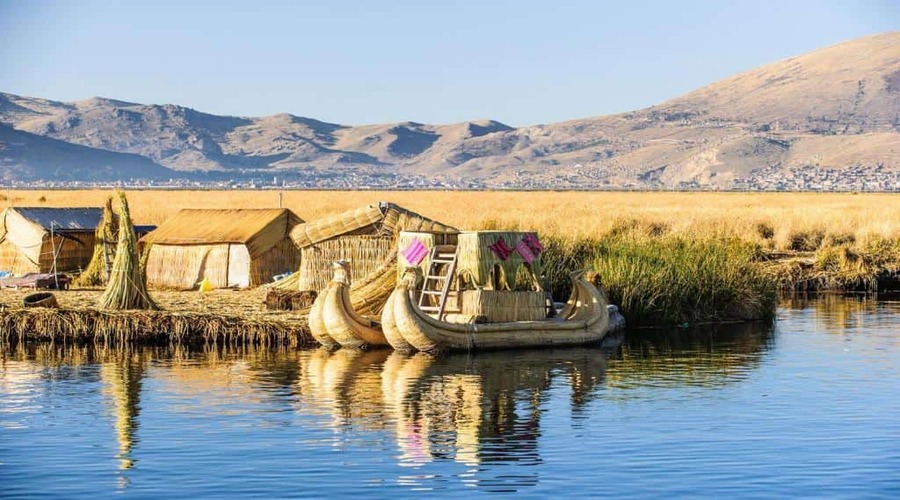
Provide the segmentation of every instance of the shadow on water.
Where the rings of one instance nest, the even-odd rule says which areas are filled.
[[[651,329],[630,331],[622,337],[619,345],[612,348],[609,354],[611,361],[606,384],[609,389],[626,389],[642,387],[675,387],[682,386],[715,388],[743,380],[747,374],[756,369],[762,359],[774,344],[774,325],[766,323],[747,323],[701,326],[685,329]],[[632,394],[628,391],[611,391],[605,393],[605,397],[628,398]]]

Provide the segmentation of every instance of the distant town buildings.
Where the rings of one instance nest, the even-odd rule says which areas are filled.
[[[65,189],[125,187],[135,189],[229,189],[404,190],[431,189],[454,190],[678,190],[692,191],[729,190],[745,191],[900,192],[900,171],[887,170],[883,165],[869,166],[858,165],[836,169],[827,169],[813,166],[785,168],[778,166],[768,166],[755,170],[749,176],[736,179],[726,186],[710,186],[695,180],[679,183],[674,186],[665,184],[652,170],[636,178],[629,178],[624,171],[614,165],[576,164],[537,172],[514,170],[505,175],[486,178],[444,175],[426,176],[374,171],[323,171],[281,172],[277,175],[261,174],[230,179],[216,179],[192,178],[160,180],[133,179],[111,182],[59,181],[0,182],[0,188]]]

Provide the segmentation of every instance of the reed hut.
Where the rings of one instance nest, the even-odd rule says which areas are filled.
[[[0,270],[16,275],[31,273],[67,272],[83,270],[90,261],[94,250],[94,234],[102,216],[102,209],[98,207],[79,208],[9,207],[0,213]]]
[[[535,233],[518,231],[466,231],[457,236],[457,273],[462,289],[459,293],[456,305],[462,318],[469,320],[477,318],[487,323],[496,323],[520,321],[538,321],[544,319],[550,311],[551,301],[548,305],[548,298],[540,283],[542,246]]]
[[[291,236],[301,251],[302,255],[298,281],[298,290],[323,290],[332,277],[332,263],[337,260],[350,260],[354,283],[372,279],[374,275],[389,271],[393,274],[390,278],[392,283],[396,281],[396,253],[400,231],[442,235],[454,235],[459,232],[456,228],[427,218],[392,203],[379,202],[296,226],[291,232]],[[387,266],[388,260],[394,264]]]
[[[272,281],[274,276],[296,270],[301,254],[289,235],[291,230],[303,221],[289,209],[183,209],[141,240],[144,245],[150,245],[147,257],[146,271],[149,284],[168,288],[191,289],[205,278],[214,288],[257,286]]]

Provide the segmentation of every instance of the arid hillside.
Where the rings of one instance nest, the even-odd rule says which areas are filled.
[[[310,186],[326,187],[336,177],[357,173],[389,174],[397,185],[425,178],[453,187],[598,188],[708,188],[797,189],[809,188],[888,189],[900,180],[900,33],[888,33],[854,40],[751,70],[650,108],[624,114],[517,128],[487,119],[439,126],[411,122],[375,125],[341,125],[285,114],[257,118],[217,116],[174,105],[147,105],[102,98],[66,103],[0,93],[0,122],[21,131],[58,141],[28,141],[28,147],[11,147],[8,129],[0,135],[0,162],[3,178],[60,180],[56,173],[70,171],[66,154],[51,156],[60,169],[35,166],[38,161],[48,162],[42,148],[56,148],[59,141],[102,151],[139,155],[147,160],[146,178],[182,175],[158,167],[184,172],[212,172],[218,177],[302,175]],[[118,170],[139,178],[125,164]],[[103,178],[118,171],[108,164]],[[134,162],[134,156],[123,156],[121,162]]]

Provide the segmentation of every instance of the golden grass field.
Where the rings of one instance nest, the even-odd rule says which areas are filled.
[[[736,236],[742,239],[759,242],[772,250],[787,250],[796,245],[798,236],[813,234],[822,238],[862,245],[873,238],[900,241],[900,194],[738,193],[610,192],[468,192],[444,191],[283,191],[282,203],[306,220],[378,201],[391,201],[427,216],[466,229],[496,228],[537,230],[541,235],[577,239],[602,236],[617,226],[628,224],[652,227],[664,233],[691,236]],[[279,191],[204,191],[136,190],[127,192],[135,223],[160,224],[180,208],[270,208],[278,206]],[[18,190],[6,192],[7,202],[19,206],[100,206],[112,192],[107,190]]]
[[[378,201],[389,201],[462,229],[510,229],[535,230],[547,239],[542,278],[549,290],[560,291],[572,269],[595,269],[607,292],[633,325],[664,325],[772,318],[775,311],[776,287],[797,288],[872,289],[879,280],[900,274],[900,194],[597,192],[459,192],[283,191],[281,203],[306,221]],[[126,193],[135,223],[159,225],[181,208],[273,208],[279,205],[278,191],[212,191],[134,190]],[[164,310],[195,314],[234,314],[254,320],[261,314],[263,289],[248,294],[224,291],[211,295],[152,291]],[[10,190],[5,195],[7,203],[19,206],[102,206],[113,191]],[[95,302],[99,291],[87,292],[61,293],[60,305],[82,309]],[[281,331],[264,321],[259,324],[274,331]]]

